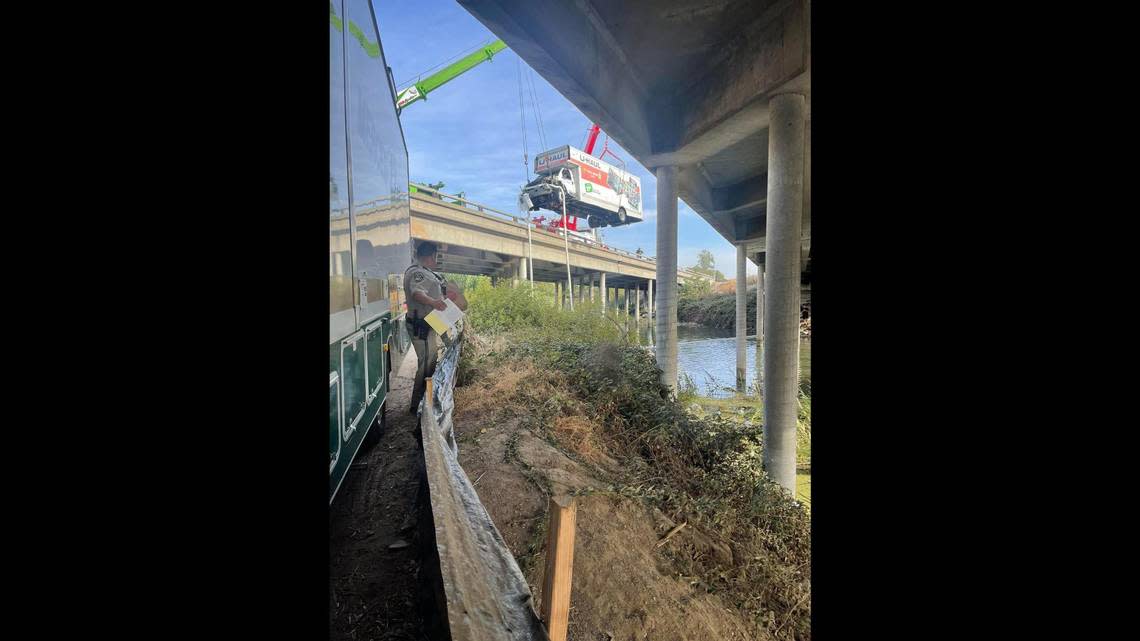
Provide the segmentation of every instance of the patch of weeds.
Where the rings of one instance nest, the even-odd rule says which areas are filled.
[[[543,512],[535,519],[530,529],[530,536],[528,540],[526,551],[517,561],[524,575],[528,574],[533,567],[538,554],[544,548],[549,528],[549,517],[548,508],[544,508]]]

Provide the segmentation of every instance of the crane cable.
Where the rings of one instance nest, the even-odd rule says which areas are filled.
[[[524,186],[530,181],[529,156],[526,137],[525,112],[524,106],[521,63],[521,57],[516,57],[520,108],[520,120],[522,136],[523,150]],[[523,213],[526,220],[528,249],[527,264],[527,274],[532,291],[534,287],[534,268],[532,234],[532,223],[529,210]]]
[[[540,140],[544,150],[548,149],[539,103],[537,97],[537,93],[533,78],[533,70],[528,70],[527,80],[528,80],[537,127],[539,132]]]
[[[516,58],[517,63],[520,110],[520,118],[522,137],[524,177],[524,184],[530,181],[529,162],[529,155],[527,143],[523,91],[521,63],[521,58]]]

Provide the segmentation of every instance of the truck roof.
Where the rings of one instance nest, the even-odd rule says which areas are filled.
[[[587,165],[606,171],[607,173],[616,172],[624,176],[633,177],[640,185],[640,179],[634,174],[624,169],[614,166],[570,145],[563,145],[536,155],[534,172],[539,174],[549,172],[553,170],[570,164]]]

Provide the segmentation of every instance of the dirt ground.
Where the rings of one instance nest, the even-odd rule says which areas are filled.
[[[420,570],[416,552],[414,503],[418,482],[418,459],[421,455],[414,434],[417,418],[407,413],[416,363],[415,355],[409,350],[408,356],[392,374],[387,424],[378,444],[369,453],[357,456],[330,510],[329,524],[330,534],[330,639],[357,641],[420,641],[427,639],[419,605],[418,579]]]
[[[637,499],[596,494],[578,497],[569,633],[569,641],[718,641],[762,639],[731,605],[700,587],[697,580],[677,572],[679,558],[732,567],[734,550],[691,524],[668,536],[679,525]],[[414,434],[417,418],[406,413],[416,361],[413,356],[392,373],[392,406],[385,431],[374,449],[356,460],[330,511],[330,639],[358,641],[427,641],[421,608],[414,504],[418,481],[420,452]],[[489,409],[498,403],[495,398],[476,398],[478,390],[457,389],[455,427],[462,466],[523,571],[536,601],[541,599],[548,496],[607,486],[607,478],[638,476],[638,470],[623,469],[605,453],[576,440],[579,428],[569,419],[557,432],[575,443],[573,459],[559,447]]]
[[[569,633],[570,641],[720,641],[753,639],[746,623],[718,597],[692,585],[696,582],[675,572],[668,554],[702,556],[732,565],[732,550],[692,527],[683,528],[661,546],[657,545],[677,524],[635,499],[596,494],[578,497]],[[463,387],[457,393],[456,429],[461,463],[527,578],[536,601],[541,598],[548,496],[581,489],[607,487],[602,478],[616,471],[617,463],[601,452],[593,453],[590,462],[573,460],[552,444],[519,426],[517,420],[496,422],[492,412],[480,411],[478,401],[465,403]]]

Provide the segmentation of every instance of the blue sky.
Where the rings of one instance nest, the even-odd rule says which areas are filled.
[[[516,200],[521,186],[532,177],[533,157],[541,151],[566,144],[582,148],[591,121],[508,48],[430,94],[427,99],[406,107],[401,116],[409,157],[410,180],[417,182],[445,182],[444,193],[465,192],[467,198],[512,213],[517,211]],[[373,1],[384,50],[399,90],[417,79],[416,74],[497,37],[453,0]],[[640,176],[646,219],[640,223],[602,230],[602,239],[608,244],[633,251],[640,248],[650,255],[656,255],[656,178],[612,139],[609,148],[625,161],[628,169]],[[679,201],[678,244],[679,266],[692,266],[702,248],[713,252],[717,268],[730,278],[735,276],[736,250],[683,201]],[[523,128],[520,121],[519,68],[523,73],[528,163],[523,165]],[[543,147],[526,77],[532,77],[546,143]],[[604,129],[593,152],[599,155],[606,138]],[[755,267],[748,261],[749,274],[755,273]],[[608,153],[606,161],[616,164]]]

